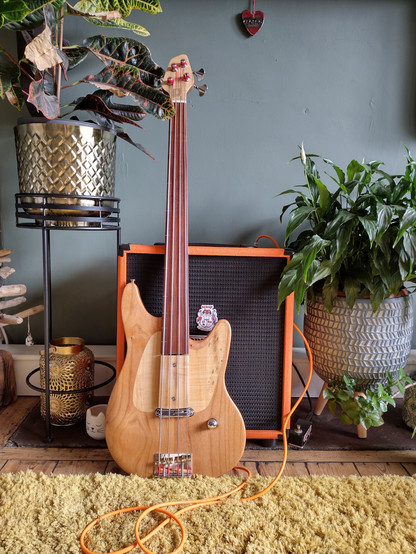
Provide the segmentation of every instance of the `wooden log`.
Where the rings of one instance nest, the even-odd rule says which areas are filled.
[[[15,269],[8,266],[4,267],[1,267],[0,270],[0,277],[4,279],[5,279],[11,275],[15,272]]]
[[[0,258],[5,256],[9,256],[12,252],[12,250],[6,249],[0,249]]]
[[[11,258],[6,256],[7,257],[0,257],[0,265],[4,264],[2,263],[7,263],[11,262]]]
[[[2,301],[0,301],[0,310],[3,310],[8,308],[17,306],[25,302],[26,302],[26,297],[22,296],[18,296],[20,297],[17,297]]]
[[[43,311],[44,310],[44,306],[42,305],[38,305],[31,308],[29,308],[23,311],[13,314],[16,316],[24,319],[25,318]]]
[[[0,350],[0,405],[5,406],[9,405],[17,399],[16,385],[13,361],[12,355],[7,350]]]
[[[13,315],[6,314],[2,313],[0,313],[0,325],[3,326],[12,324],[19,324],[23,322],[23,318]]]
[[[2,298],[10,296],[16,296],[21,295],[26,293],[27,289],[25,285],[21,284],[17,285],[4,285],[0,287],[0,298]]]

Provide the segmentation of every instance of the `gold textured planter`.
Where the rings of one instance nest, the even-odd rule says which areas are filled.
[[[377,383],[386,381],[388,371],[396,378],[400,368],[405,368],[410,351],[413,328],[413,303],[409,294],[384,300],[375,314],[368,299],[358,299],[350,311],[345,298],[338,296],[335,300],[332,312],[328,313],[322,302],[322,296],[317,294],[315,303],[308,302],[304,318],[304,334],[311,348],[315,372],[326,382],[333,380],[341,382],[345,373],[356,380],[357,390],[368,388]]]
[[[81,196],[96,197],[113,197],[115,185],[115,169],[116,135],[108,130],[94,124],[75,121],[56,120],[50,121],[40,118],[21,120],[15,128],[15,139],[20,193],[29,195],[25,201],[31,203],[42,203],[41,198],[29,196],[35,194],[60,195],[55,197],[49,197],[49,201],[55,204],[65,204],[65,209],[50,209],[47,215],[94,217],[97,213],[93,209],[83,210],[78,209],[70,210],[67,205],[93,207],[96,203],[94,198],[76,198]],[[89,225],[84,223],[73,222],[69,219],[65,221],[55,220],[55,226]],[[42,213],[34,208],[31,213]]]
[[[62,337],[51,341],[49,352],[49,370],[50,376],[49,380],[50,394],[50,423],[57,426],[66,426],[75,424],[83,420],[92,398],[92,392],[71,393],[71,391],[88,388],[94,386],[94,356],[91,350],[86,347],[83,339],[76,337]],[[41,388],[46,389],[45,370],[45,352],[41,350],[40,363],[40,382]],[[46,418],[45,393],[41,393],[41,417]],[[58,394],[53,391],[64,391]]]

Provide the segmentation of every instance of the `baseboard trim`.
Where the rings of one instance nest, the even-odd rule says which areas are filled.
[[[26,378],[28,374],[39,366],[39,353],[42,348],[41,345],[28,346],[22,345],[9,345],[3,344],[0,348],[8,351],[13,355],[17,390],[18,396],[35,396],[39,394],[26,384]],[[116,345],[87,345],[93,352],[96,360],[104,361],[116,367]],[[309,361],[307,357],[305,349],[301,347],[293,347],[293,362],[305,382],[308,377],[309,371]],[[315,398],[319,396],[323,382],[314,372],[309,388],[309,393],[311,397]],[[303,386],[295,370],[292,371],[292,397],[298,398],[303,390]],[[97,365],[95,373],[95,383],[97,384],[106,380],[110,375],[109,369],[104,366]],[[407,373],[416,373],[416,349],[411,351],[406,368]],[[113,384],[111,384],[97,390],[96,395],[105,396],[110,394]],[[33,384],[39,387],[39,376],[38,374],[33,377]]]

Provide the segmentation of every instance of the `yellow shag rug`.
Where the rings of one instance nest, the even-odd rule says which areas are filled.
[[[259,499],[248,502],[239,502],[237,497],[252,495],[266,486],[272,479],[261,477],[252,478],[243,493],[218,505],[196,509],[181,516],[188,532],[183,552],[195,554],[269,554],[273,553],[412,554],[416,553],[416,479],[411,477],[388,476],[378,477],[350,477],[312,476],[308,477],[283,477],[269,493]],[[38,475],[30,471],[0,475],[0,552],[10,554],[80,554],[79,538],[84,527],[99,515],[121,508],[139,505],[151,505],[168,500],[182,500],[216,495],[235,487],[244,477],[226,476],[220,478],[164,479],[146,479],[115,474],[67,475]],[[120,550],[135,542],[133,529],[137,515],[129,514],[105,520],[92,530],[88,538],[88,548],[96,553]],[[145,545],[152,550],[164,554],[176,548],[181,537],[177,524],[171,523]],[[136,546],[132,553],[142,552]],[[145,526],[154,524],[147,519]]]

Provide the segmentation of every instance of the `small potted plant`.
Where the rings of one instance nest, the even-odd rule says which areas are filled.
[[[284,242],[295,252],[284,270],[279,286],[278,297],[279,306],[289,294],[294,293],[297,309],[305,300],[304,333],[312,349],[314,369],[327,385],[329,381],[342,383],[345,374],[354,380],[355,391],[362,391],[381,383],[386,384],[388,371],[396,381],[400,369],[406,365],[410,350],[413,327],[413,305],[409,292],[413,292],[416,281],[416,165],[408,150],[404,174],[392,175],[385,172],[380,161],[366,162],[351,161],[345,172],[331,161],[316,155],[306,155],[302,145],[299,157],[303,165],[306,183],[281,193],[294,195],[294,201],[283,207],[281,218],[289,209],[290,215]],[[315,160],[333,171],[326,174],[332,184],[327,186],[318,171]]]
[[[384,424],[383,416],[387,412],[389,405],[393,407],[396,406],[394,390],[397,386],[398,392],[406,396],[408,392],[407,388],[411,387],[415,384],[410,377],[405,375],[403,369],[400,369],[396,381],[392,376],[390,372],[387,372],[387,381],[384,385],[380,382],[374,387],[370,388],[364,392],[363,391],[357,392],[355,380],[347,375],[344,375],[342,382],[334,381],[330,381],[324,390],[323,395],[324,399],[328,401],[328,407],[333,415],[337,415],[339,409],[339,416],[341,421],[345,424],[356,424],[358,431],[358,436],[365,439],[367,430],[371,427],[377,427]],[[410,420],[405,422],[410,426]]]
[[[126,30],[144,36],[149,34],[144,27],[124,20],[134,8],[150,13],[161,12],[159,0],[146,0],[142,2],[112,0],[108,2],[82,0],[73,6],[63,0],[8,0],[0,3],[0,27],[19,33],[23,54],[17,58],[0,45],[0,95],[20,110],[25,104],[34,118],[22,122],[15,129],[20,187],[21,193],[38,193],[93,194],[111,196],[114,179],[115,137],[123,138],[150,155],[144,147],[133,141],[121,127],[124,123],[139,129],[139,122],[147,113],[164,120],[174,115],[174,107],[169,97],[162,89],[163,69],[154,62],[147,47],[136,39],[122,36],[112,37],[99,34],[87,38],[80,44],[70,44],[64,34],[64,21],[67,16],[79,17],[96,26]],[[90,53],[103,64],[101,71],[69,83],[68,76],[73,68],[79,66]],[[92,91],[63,104],[61,90],[83,83],[91,84]],[[72,115],[74,111],[88,113],[88,121],[80,122]],[[88,158],[91,151],[94,158]]]

